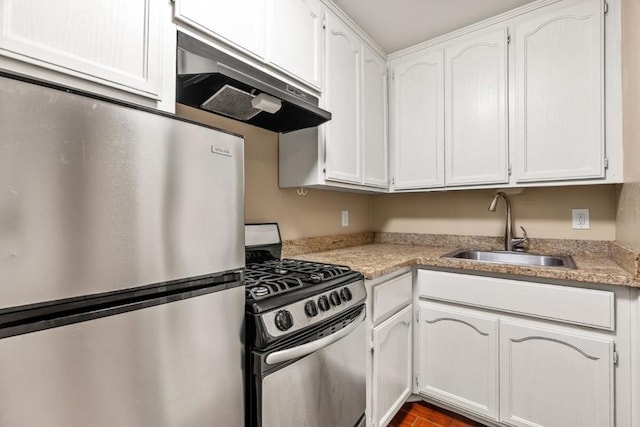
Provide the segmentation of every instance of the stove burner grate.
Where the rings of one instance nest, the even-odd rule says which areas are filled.
[[[246,283],[246,291],[247,297],[254,300],[258,300],[278,294],[288,292],[294,289],[302,287],[303,283],[300,279],[293,277],[280,277],[264,272],[248,270],[245,275]]]

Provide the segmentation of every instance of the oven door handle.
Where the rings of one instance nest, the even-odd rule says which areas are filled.
[[[316,351],[328,346],[333,343],[338,341],[349,334],[359,326],[365,320],[365,310],[362,310],[361,314],[348,326],[338,331],[320,339],[291,348],[271,353],[266,358],[266,363],[273,364],[284,362],[305,356]]]

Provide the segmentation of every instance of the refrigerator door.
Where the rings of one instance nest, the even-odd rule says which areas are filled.
[[[244,287],[230,289],[156,306],[37,332],[0,339],[0,427],[42,426],[55,427],[135,427],[150,426],[157,427],[244,426],[242,330]]]
[[[8,307],[110,291],[244,267],[243,170],[243,141],[239,137],[165,116],[7,78],[0,76],[0,278],[0,310]]]

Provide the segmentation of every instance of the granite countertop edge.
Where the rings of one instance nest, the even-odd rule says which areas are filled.
[[[366,279],[374,279],[394,272],[403,267],[416,265],[420,266],[453,269],[460,272],[480,272],[529,277],[541,279],[603,284],[631,287],[640,287],[640,281],[606,255],[598,254],[573,254],[578,269],[546,267],[524,266],[508,264],[492,263],[446,258],[441,258],[441,256],[458,248],[452,247],[397,244],[391,243],[371,243],[319,252],[314,252],[296,255],[282,254],[286,257],[326,263],[342,264],[362,273]]]

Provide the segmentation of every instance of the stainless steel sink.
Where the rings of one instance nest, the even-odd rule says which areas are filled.
[[[577,269],[576,264],[571,256],[544,255],[520,252],[502,251],[485,251],[465,249],[458,249],[441,256],[444,258],[453,258],[492,263],[511,264],[527,266],[557,267],[564,268]]]

